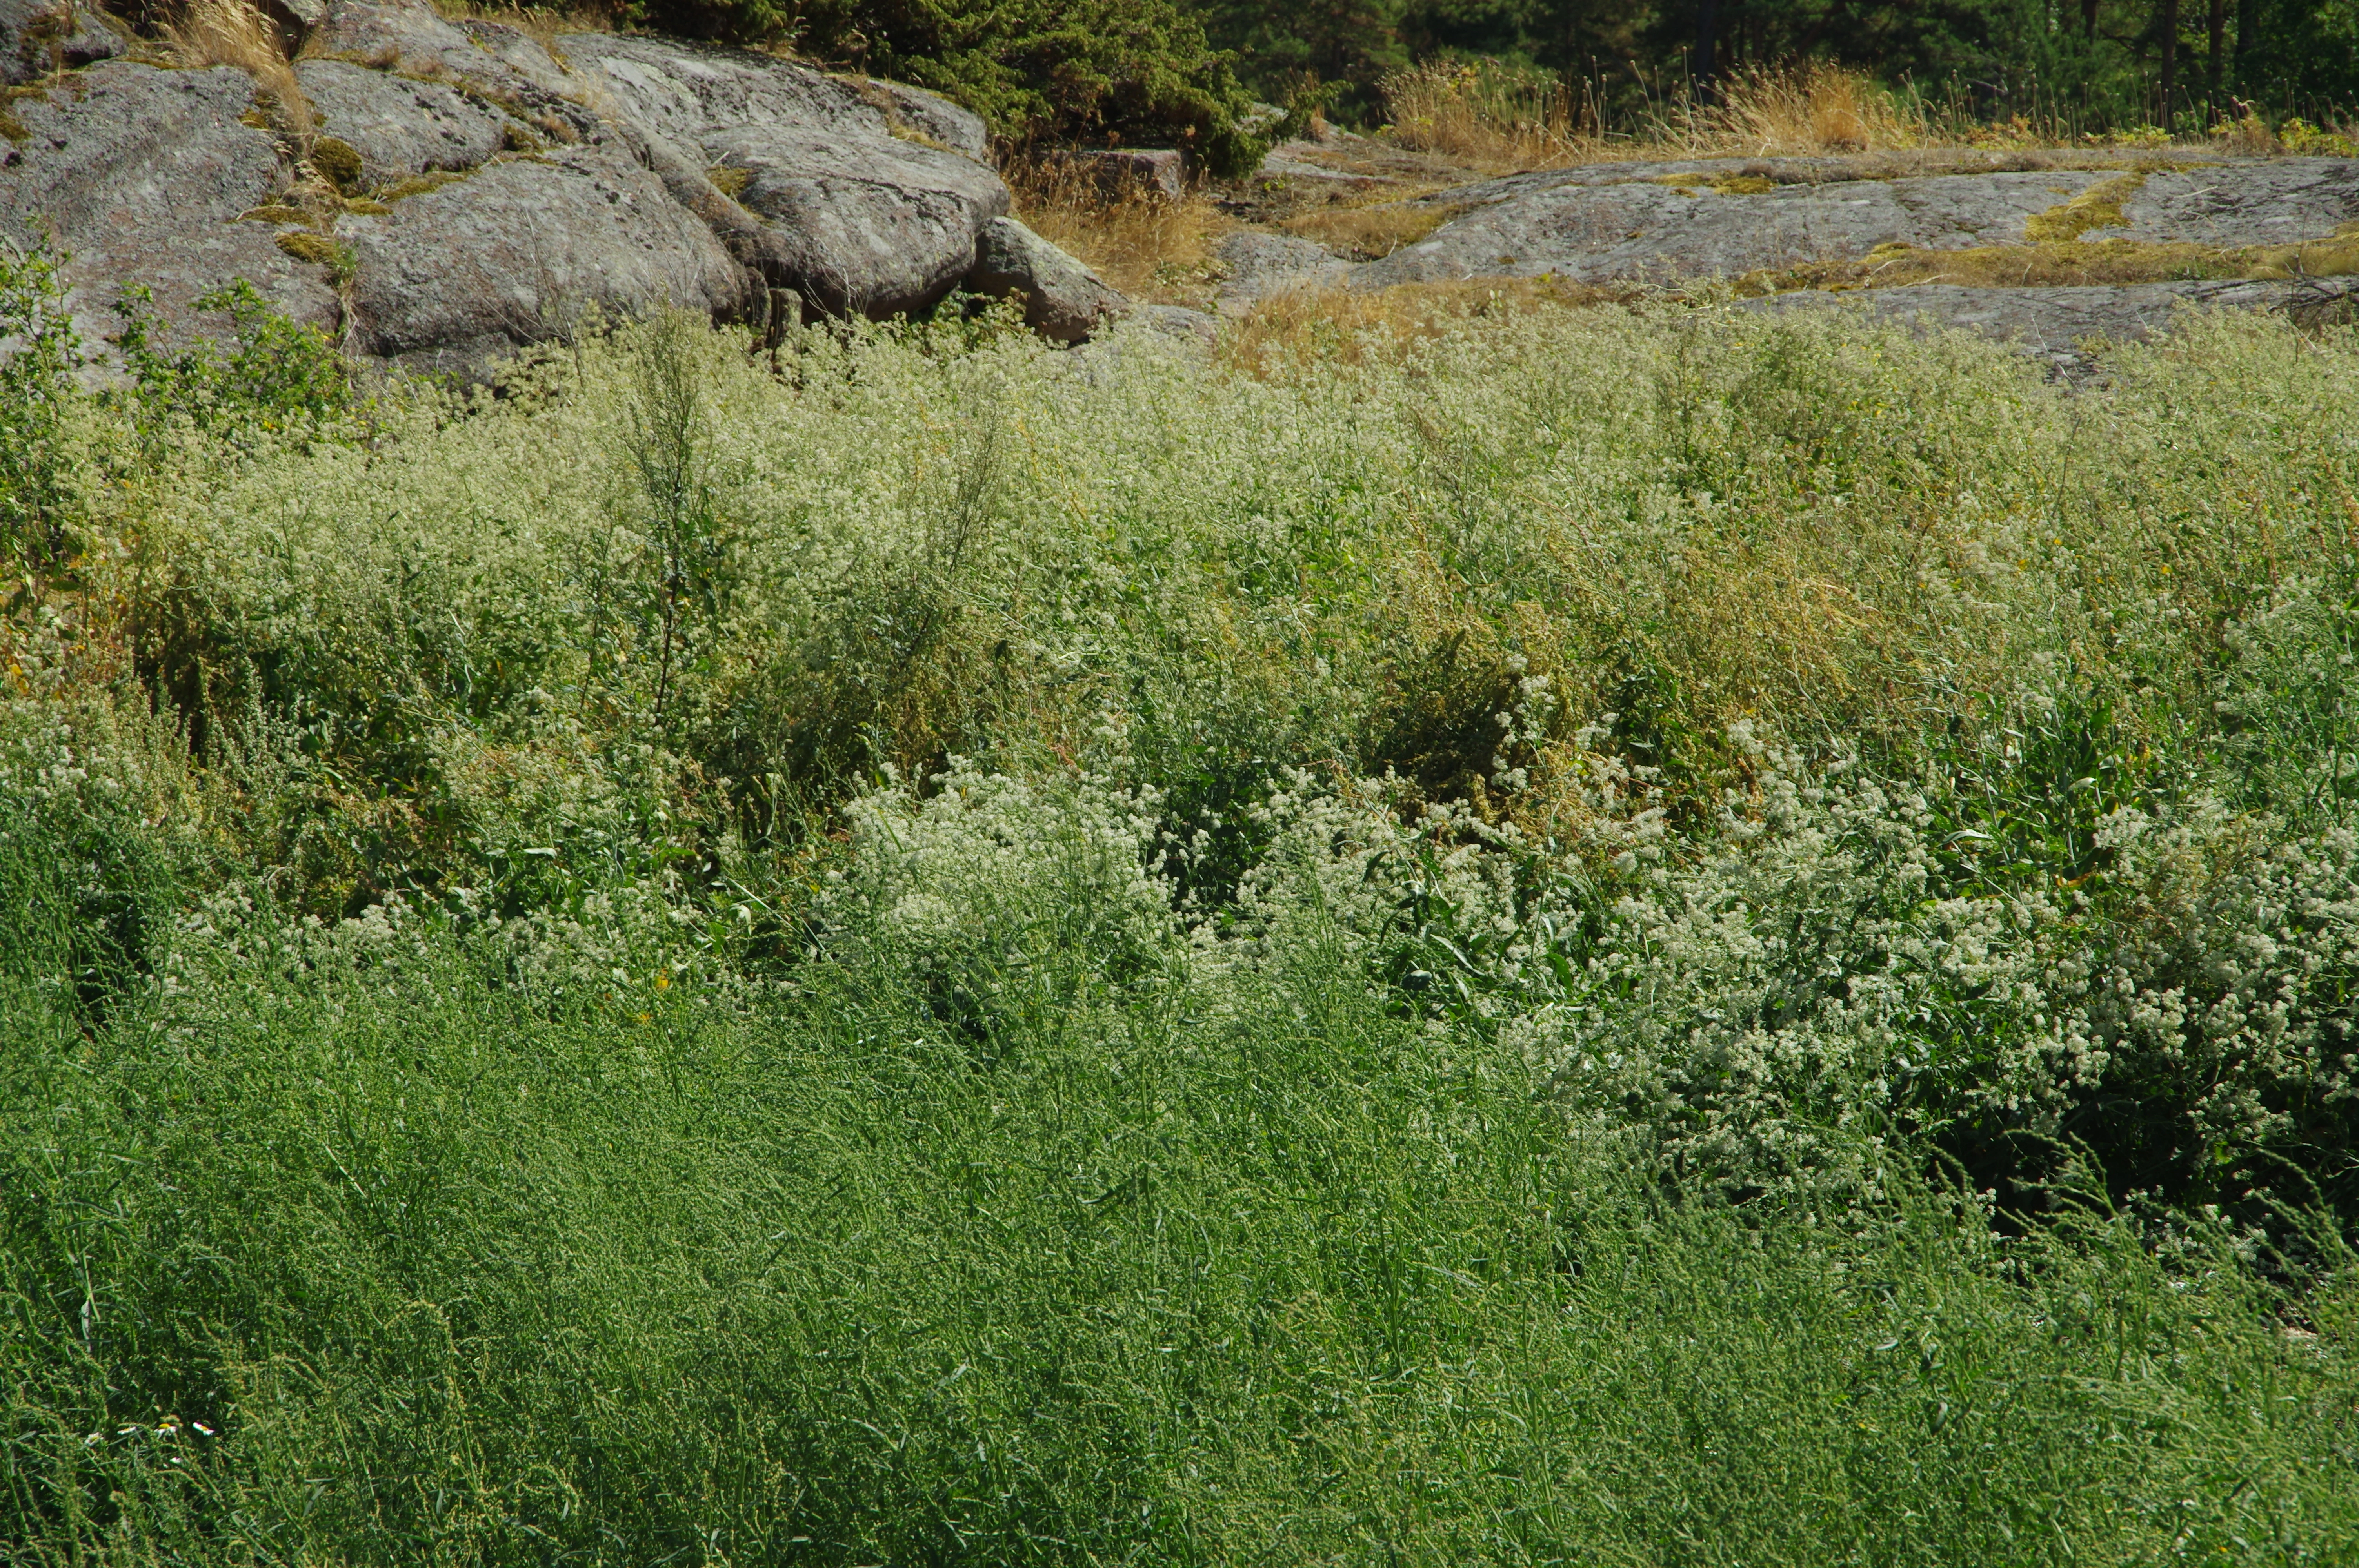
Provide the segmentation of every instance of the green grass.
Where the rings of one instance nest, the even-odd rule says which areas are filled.
[[[1991,344],[1702,310],[1498,306],[1195,351],[1139,334],[1082,361],[982,321],[797,332],[772,355],[679,318],[586,336],[485,399],[353,383],[324,343],[231,296],[224,347],[170,353],[133,330],[127,384],[87,392],[45,266],[12,257],[0,303],[41,351],[0,366],[0,524],[12,561],[0,622],[0,1528],[11,1564],[963,1563],[2334,1563],[2359,1559],[2359,940],[2357,335],[2206,318],[2066,389]]]
[[[104,1540],[114,1562],[551,1563],[1548,1562],[1752,1564],[2341,1561],[2359,1546],[2347,1314],[2324,1340],[2288,1340],[2224,1253],[2157,1263],[2128,1227],[2091,1214],[2014,1244],[1994,1239],[1974,1206],[1907,1184],[1866,1209],[1741,1208],[1633,1180],[1611,1144],[1534,1098],[1521,1061],[1396,1020],[1314,946],[1233,1018],[1196,1018],[1168,981],[1076,1003],[1092,974],[1042,975],[995,1028],[962,1038],[888,976],[825,970],[794,1001],[741,1017],[678,996],[557,1011],[486,986],[462,949],[429,939],[391,979],[233,964],[204,977],[202,1005],[166,1006],[90,1037],[43,1008],[6,1009],[6,1501],[22,1562],[65,1563]]]

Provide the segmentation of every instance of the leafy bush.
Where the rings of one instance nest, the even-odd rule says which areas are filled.
[[[1024,4],[986,5],[938,0],[814,0],[788,7],[760,0],[727,4],[653,2],[634,6],[634,17],[661,30],[745,40],[789,34],[806,53],[942,92],[983,115],[997,135],[1019,141],[1178,147],[1215,177],[1241,176],[1257,164],[1265,147],[1238,124],[1250,103],[1224,56],[1209,49],[1197,16],[1170,0],[1025,0]]]
[[[151,291],[144,285],[125,285],[115,308],[123,326],[114,341],[128,375],[137,419],[151,430],[183,421],[208,435],[253,437],[308,427],[349,412],[351,393],[348,369],[323,331],[281,316],[244,277],[193,301],[193,309],[228,315],[231,337],[226,349],[202,338],[169,352],[158,343]]]
[[[71,459],[66,446],[65,416],[72,402],[71,377],[83,362],[79,339],[65,310],[54,259],[38,248],[28,253],[0,240],[0,342],[9,346],[0,357],[0,543],[19,570],[48,571],[61,565],[70,546],[64,526],[70,504]]]

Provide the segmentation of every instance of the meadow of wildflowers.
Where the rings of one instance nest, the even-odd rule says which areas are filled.
[[[799,334],[773,353],[681,319],[586,332],[485,394],[349,386],[279,342],[78,376],[37,269],[11,264],[5,321],[43,351],[8,373],[6,691],[0,694],[0,1537],[27,1563],[2334,1563],[2359,1556],[2358,728],[2345,716],[2359,622],[2359,338],[2254,319],[2200,319],[2068,385],[1984,343],[1683,307],[1473,308],[1419,334],[1204,353],[1140,332],[1074,354],[980,322]]]

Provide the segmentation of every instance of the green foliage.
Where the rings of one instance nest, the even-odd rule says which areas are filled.
[[[1265,146],[1237,124],[1249,104],[1224,56],[1208,47],[1200,20],[1171,0],[1033,0],[986,5],[965,0],[809,0],[789,7],[760,1],[656,0],[633,6],[634,17],[661,30],[750,41],[788,33],[803,52],[941,92],[983,115],[996,134],[1013,140],[1178,147],[1216,178],[1243,175],[1257,164]]]
[[[152,979],[168,946],[167,935],[178,913],[175,882],[165,859],[136,820],[76,766],[70,749],[54,752],[44,767],[25,765],[35,747],[16,745],[0,771],[0,973],[8,1005],[41,1007],[63,1016],[102,1020]]]
[[[1008,1014],[984,1065],[903,967],[929,950],[920,928],[865,927],[866,957],[811,968],[793,997],[745,1016],[637,971],[569,1006],[485,982],[478,952],[397,918],[330,939],[211,912],[218,941],[182,954],[172,1000],[89,1041],[40,1009],[8,1009],[0,1066],[0,1379],[10,1394],[0,1513],[18,1560],[48,1565],[96,1551],[157,1563],[662,1561],[990,1563],[1639,1561],[1903,1563],[2339,1560],[2359,1544],[2348,1480],[2351,1314],[2343,1297],[2317,1298],[2316,1340],[2289,1340],[2220,1235],[2159,1261],[2099,1207],[2007,1243],[1962,1194],[1909,1186],[1853,1213],[1723,1203],[1634,1180],[1612,1144],[1534,1101],[1516,1055],[1393,1020],[1315,936],[1210,1012],[1155,981],[1109,996],[1093,948],[1032,947],[1035,1012]]]
[[[9,611],[1,799],[0,1533],[32,1561],[231,1562],[1069,1561],[2332,1562],[2350,1556],[2358,871],[2346,700],[2359,337],[2256,318],[2195,318],[2068,394],[2005,347],[1871,328],[1654,307],[1495,312],[1334,357],[1220,358],[1136,330],[1093,363],[972,325],[799,330],[769,353],[679,317],[622,326],[516,370],[496,398],[397,386],[359,424],[303,353],[133,351],[130,394],[56,393],[60,421],[113,465],[74,493],[82,576]]]
[[[1408,61],[1469,56],[1539,68],[1577,86],[1582,104],[1618,126],[1682,94],[1710,95],[1712,75],[1813,57],[1838,59],[1925,97],[1937,110],[1984,124],[2021,116],[2078,133],[2163,124],[2191,134],[2250,103],[2273,123],[2297,113],[2334,119],[2359,100],[2359,11],[2298,0],[2245,0],[2225,6],[2220,55],[2213,59],[2205,7],[2146,0],[2084,0],[2057,8],[2008,0],[1831,5],[1824,0],[1688,0],[1635,6],[1591,0],[1340,0],[1281,12],[1229,0],[1197,0],[1214,44],[1238,52],[1241,70],[1258,92],[1279,97],[1307,71],[1327,82],[1337,113],[1372,124],[1382,117],[1381,79]],[[2167,20],[2177,18],[2169,105],[2160,93]]]
[[[263,437],[316,427],[351,411],[349,372],[325,333],[279,314],[245,278],[194,301],[195,310],[228,314],[231,338],[226,348],[199,338],[173,352],[159,346],[151,291],[144,285],[125,284],[114,308],[123,324],[114,341],[130,377],[136,419],[150,431],[160,432],[183,422],[204,434],[254,442]]]
[[[71,503],[71,459],[66,444],[65,416],[72,402],[72,376],[83,362],[79,339],[64,304],[54,259],[42,249],[25,251],[0,240],[0,344],[8,345],[0,357],[0,546],[17,572],[45,573],[61,565],[70,549],[67,523]]]

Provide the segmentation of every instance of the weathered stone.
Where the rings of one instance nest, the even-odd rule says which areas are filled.
[[[399,77],[341,60],[304,60],[295,68],[299,83],[318,116],[321,129],[355,148],[363,161],[363,184],[371,187],[432,170],[464,170],[482,164],[506,146],[507,120],[503,114],[446,83]]]
[[[358,262],[352,294],[353,338],[361,350],[421,370],[476,375],[488,360],[519,346],[564,334],[592,308],[610,319],[644,314],[668,305],[726,319],[756,314],[765,303],[754,280],[701,221],[671,199],[658,177],[615,143],[563,148],[540,157],[497,161],[458,181],[396,203],[386,214],[347,219],[338,230]]]
[[[2346,159],[2239,161],[2155,172],[2110,168],[1801,182],[1806,160],[1708,161],[1625,169],[1610,179],[1596,168],[1523,176],[1440,193],[1430,199],[1478,204],[1476,210],[1354,275],[1358,286],[1492,276],[1557,276],[1585,283],[1667,283],[1860,257],[1887,243],[1938,250],[2022,243],[2039,236],[2026,225],[2080,200],[2087,237],[2245,245],[2316,237],[2359,215],[2359,168]]]
[[[1107,322],[1129,313],[1130,303],[1074,258],[1012,218],[1001,217],[987,222],[979,236],[966,286],[976,294],[1023,298],[1027,325],[1041,335],[1068,344],[1082,341]]]
[[[1345,287],[1354,279],[1356,268],[1313,242],[1290,236],[1246,232],[1232,235],[1221,244],[1218,254],[1229,271],[1220,295],[1220,307],[1224,313],[1239,314],[1262,298],[1296,288]]]
[[[124,38],[94,7],[77,6],[72,0],[0,0],[0,84],[22,84],[46,78],[61,69],[85,66],[124,53]]]
[[[2090,237],[2163,242],[2180,241],[2217,246],[2282,243],[2330,234],[2340,225],[2359,216],[2359,163],[2350,159],[2305,157],[2219,165],[2153,173],[2123,203],[2124,228],[2101,231]]]
[[[991,160],[990,137],[985,123],[978,116],[940,95],[901,83],[873,78],[862,79],[863,95],[885,111],[889,127],[918,132],[950,150],[987,165]]]
[[[569,143],[595,134],[600,117],[583,100],[589,89],[538,43],[515,27],[473,20],[449,22],[423,0],[332,0],[310,43],[312,53],[402,75],[445,81],[479,95],[531,125],[550,140]]]
[[[685,153],[693,148],[711,169],[729,169],[734,203],[760,220],[757,265],[769,286],[794,289],[819,312],[883,317],[929,308],[972,270],[979,230],[1009,209],[1008,191],[994,172],[969,157],[894,136],[884,114],[850,83],[751,51],[602,35],[580,35],[566,40],[572,69],[592,78],[614,109]]]
[[[1800,290],[1741,302],[1738,308],[1754,313],[1839,312],[1936,330],[1955,330],[2011,343],[2064,373],[2080,374],[2089,364],[2085,345],[2091,341],[2141,342],[2163,335],[2189,308],[2238,308],[2282,313],[2303,322],[2349,313],[2359,302],[2359,277],[2298,281],[2192,281],[2117,287],[1980,287],[1932,285],[1839,293]]]
[[[0,142],[0,227],[17,243],[48,243],[70,258],[62,272],[79,331],[93,344],[117,325],[111,308],[125,282],[150,287],[165,328],[177,335],[213,331],[220,323],[191,309],[194,300],[243,276],[288,316],[332,329],[338,319],[337,300],[321,268],[296,261],[277,247],[272,226],[237,221],[277,191],[283,174],[273,136],[241,119],[254,107],[254,83],[234,70],[170,70],[114,59],[91,68],[68,90],[16,99],[11,107],[30,134],[23,143]]]
[[[1164,305],[1143,305],[1136,308],[1136,314],[1147,325],[1164,335],[1190,338],[1210,344],[1218,340],[1218,319],[1206,313],[1182,307]]]
[[[1183,156],[1177,150],[1116,149],[1081,149],[1071,155],[1089,174],[1101,189],[1110,195],[1149,194],[1171,200],[1180,200],[1186,192]]]

